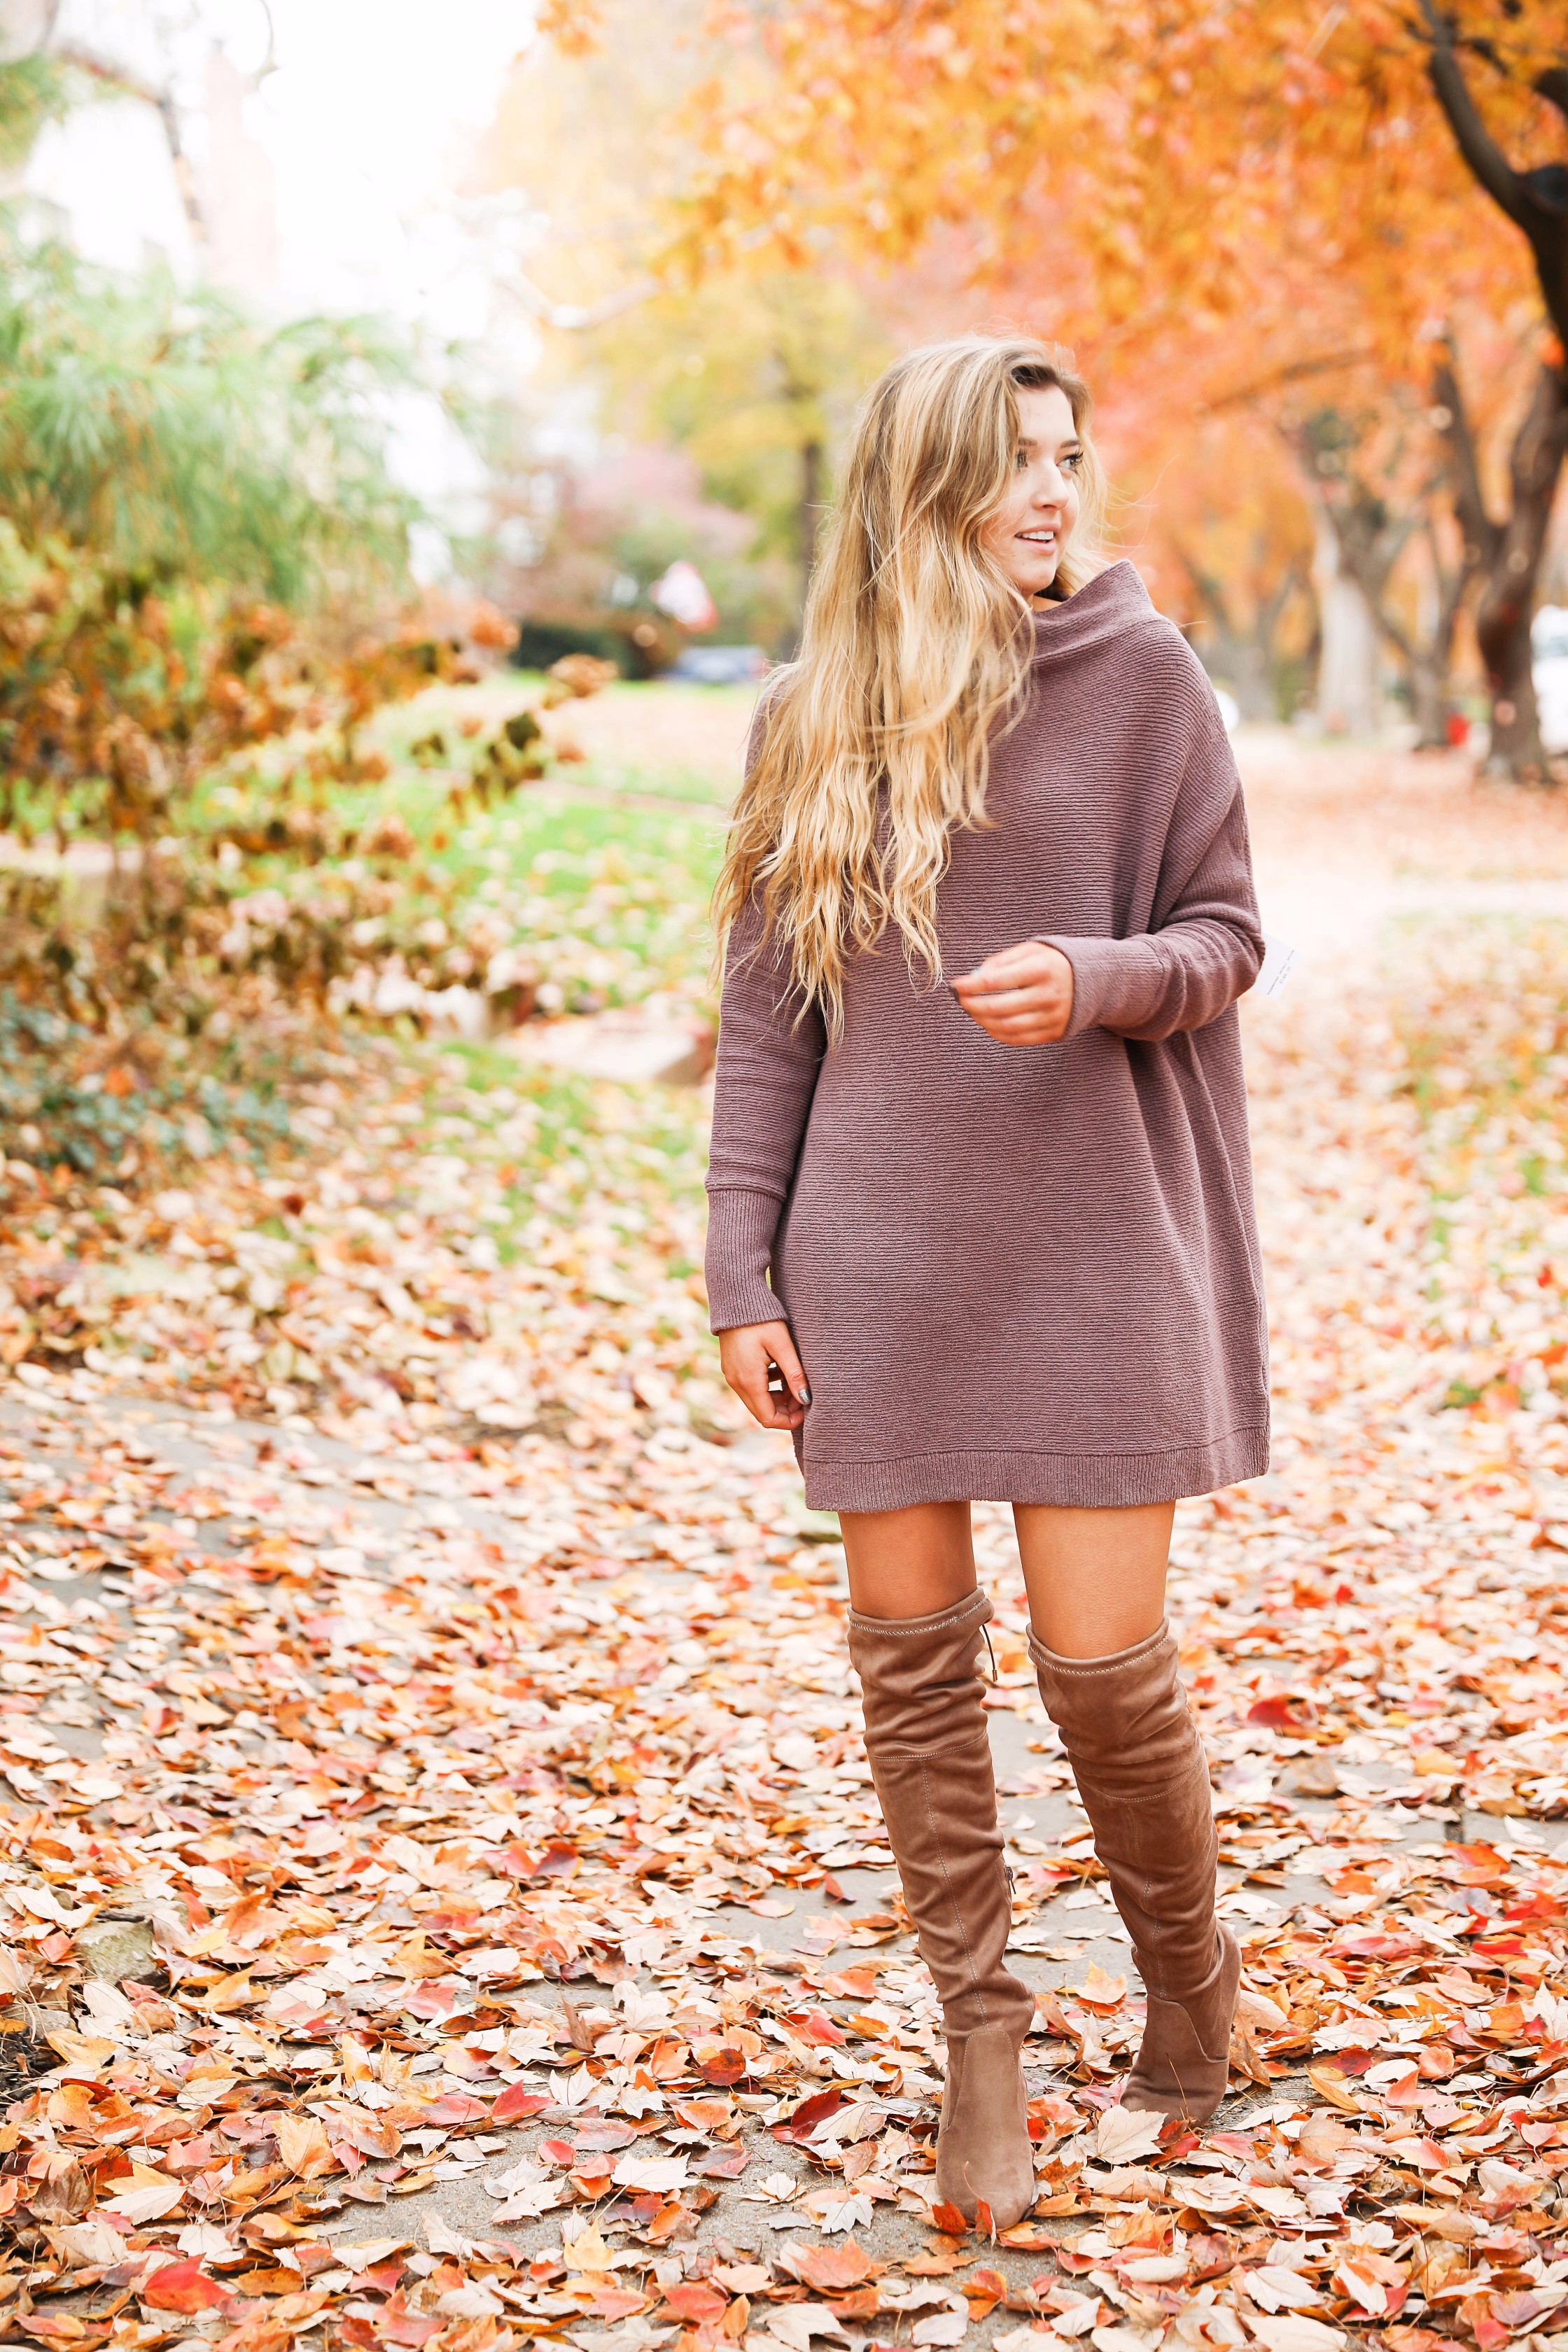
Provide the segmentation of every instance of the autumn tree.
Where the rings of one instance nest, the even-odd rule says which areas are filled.
[[[1513,25],[1502,43],[1424,2],[1423,16],[1431,43],[1431,83],[1460,152],[1479,185],[1529,244],[1552,336],[1536,368],[1531,399],[1510,454],[1510,503],[1500,518],[1489,509],[1458,373],[1447,358],[1439,366],[1434,387],[1444,413],[1467,559],[1483,576],[1475,625],[1492,694],[1494,756],[1521,779],[1539,780],[1546,776],[1531,667],[1531,620],[1552,506],[1568,445],[1568,168],[1558,159],[1526,167],[1514,163],[1483,116],[1460,58],[1467,51],[1518,100],[1521,89],[1531,91],[1568,128],[1568,54],[1559,33],[1521,40]],[[1502,18],[1523,16],[1524,9],[1503,7]]]
[[[834,456],[859,394],[890,354],[890,347],[861,290],[843,276],[745,275],[732,271],[648,302],[593,340],[614,416],[670,441],[694,459],[708,494],[757,520],[760,552],[782,555],[795,566],[801,594],[809,580]]]
[[[1542,0],[1475,0],[1447,15],[1426,4],[1414,17],[1388,0],[1262,0],[1246,9],[1173,0],[1153,18],[1142,0],[795,0],[726,16],[740,66],[697,94],[687,121],[703,156],[681,194],[666,266],[694,270],[743,254],[820,268],[823,250],[905,263],[939,233],[967,240],[975,284],[1032,297],[1042,323],[1094,352],[1100,373],[1133,366],[1158,376],[1173,349],[1205,354],[1216,396],[1241,363],[1255,376],[1352,361],[1437,409],[1431,328],[1468,299],[1506,310],[1528,284],[1560,325],[1568,219],[1559,121],[1568,84],[1560,29]],[[1529,685],[1528,614],[1561,454],[1561,361],[1548,349],[1513,458],[1508,513],[1472,512],[1466,540],[1485,576],[1479,626],[1495,692],[1498,753],[1516,775],[1542,772]]]
[[[509,282],[544,332],[543,385],[567,402],[592,389],[599,431],[680,451],[695,466],[702,495],[753,522],[752,559],[771,576],[787,563],[797,614],[811,568],[837,447],[859,394],[892,349],[866,289],[843,264],[809,273],[733,262],[691,274],[668,267],[669,227],[700,158],[683,125],[695,82],[713,72],[717,53],[686,6],[663,0],[633,8],[623,0],[601,20],[601,40],[587,48],[534,49],[519,61],[489,144],[484,174],[492,191],[523,191],[537,226],[527,264]]]
[[[1309,681],[1316,649],[1311,571],[1314,543],[1290,455],[1251,405],[1200,416],[1181,404],[1181,445],[1173,451],[1169,404],[1117,387],[1100,413],[1098,427],[1115,484],[1114,530],[1140,566],[1158,604],[1183,625],[1213,677],[1234,694],[1244,719],[1262,721],[1289,716]]]

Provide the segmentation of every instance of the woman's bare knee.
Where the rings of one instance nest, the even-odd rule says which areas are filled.
[[[853,1607],[865,1616],[895,1619],[927,1615],[962,1600],[974,1590],[976,1581],[968,1503],[941,1502],[884,1512],[840,1514]]]
[[[1103,1656],[1130,1646],[1157,1629],[1163,1619],[1173,1504],[1105,1508],[1069,1508],[1016,1505],[1015,1517],[1032,1620],[1037,1634],[1048,1649],[1068,1657]]]

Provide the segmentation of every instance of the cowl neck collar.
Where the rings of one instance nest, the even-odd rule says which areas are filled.
[[[1131,626],[1153,615],[1154,609],[1141,574],[1130,561],[1121,558],[1068,597],[1034,612],[1032,618],[1035,642],[1031,666],[1037,670],[1074,656],[1122,634]]]

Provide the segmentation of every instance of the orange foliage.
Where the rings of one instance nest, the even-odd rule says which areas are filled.
[[[770,88],[740,100],[710,88],[697,110],[708,158],[687,200],[677,253],[687,267],[762,245],[790,262],[815,260],[824,231],[847,253],[904,263],[945,226],[969,239],[975,281],[1038,307],[1044,326],[1109,353],[1185,343],[1229,383],[1362,352],[1385,373],[1427,374],[1421,330],[1470,293],[1504,307],[1531,289],[1528,248],[1477,189],[1430,89],[1428,46],[1401,7],[1378,0],[1325,8],[1322,0],[795,0],[780,12],[731,17],[734,37],[762,44],[773,68]],[[1544,109],[1527,86],[1529,69],[1550,54],[1548,10],[1528,0],[1516,19],[1487,0],[1460,12],[1466,34],[1506,37],[1501,73],[1469,63],[1493,130],[1528,161],[1543,153]]]

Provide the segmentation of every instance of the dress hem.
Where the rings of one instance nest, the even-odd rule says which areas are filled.
[[[983,1500],[1072,1507],[1119,1507],[1170,1501],[1205,1494],[1264,1474],[1269,1466],[1269,1430],[1266,1422],[1196,1445],[1158,1452],[1085,1454],[1056,1454],[966,1449],[864,1463],[803,1460],[807,1508],[828,1511],[881,1511],[936,1501]]]

